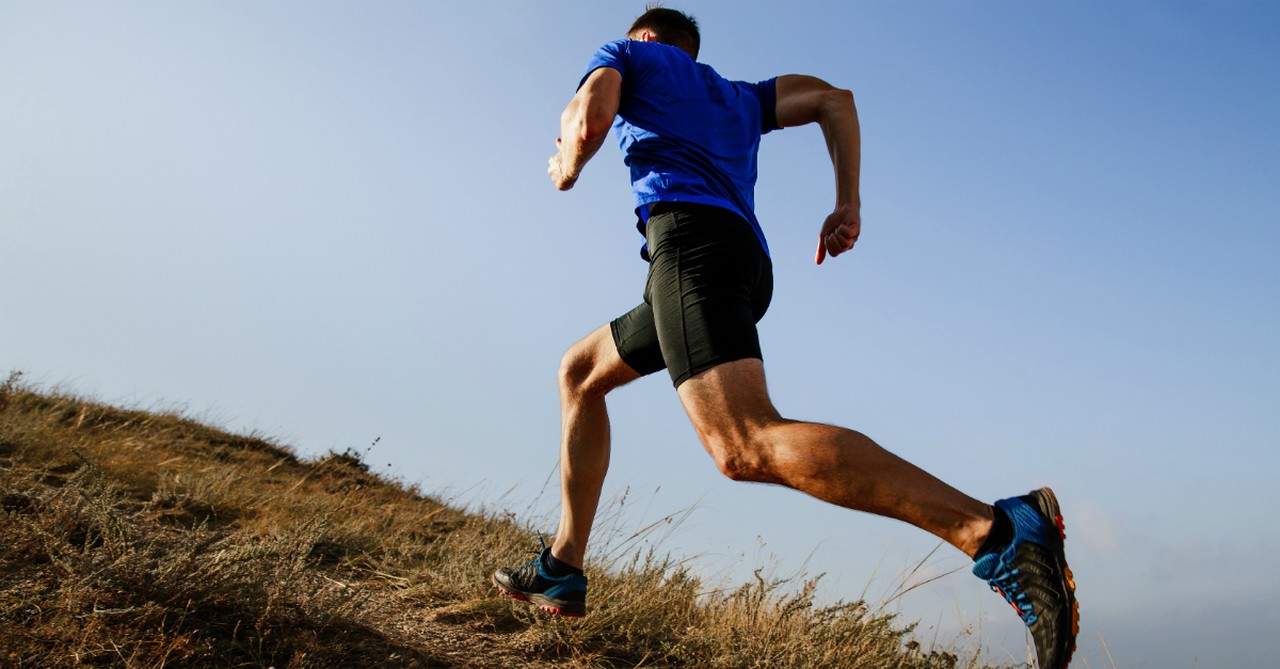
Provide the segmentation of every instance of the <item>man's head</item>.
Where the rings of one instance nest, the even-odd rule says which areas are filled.
[[[686,51],[696,60],[700,46],[700,35],[696,21],[690,16],[680,11],[664,8],[652,2],[646,12],[636,19],[627,34],[630,39],[642,39],[646,33],[656,42],[678,47]]]

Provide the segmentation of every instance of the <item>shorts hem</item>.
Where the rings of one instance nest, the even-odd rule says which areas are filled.
[[[671,375],[674,388],[678,389],[683,383],[692,377],[706,371],[725,364],[742,360],[753,359],[762,361],[762,355],[758,353],[753,354],[748,353],[740,355],[720,357],[691,367],[681,373]]]

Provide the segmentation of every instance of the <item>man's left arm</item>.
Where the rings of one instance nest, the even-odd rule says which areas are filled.
[[[612,67],[599,67],[590,73],[562,113],[560,121],[560,136],[556,141],[558,152],[549,159],[548,173],[557,190],[569,190],[574,186],[584,166],[598,151],[607,135],[619,108],[621,96],[622,74]]]
[[[859,186],[861,154],[861,136],[857,113],[852,92],[834,87],[819,78],[800,75],[785,75],[776,79],[776,113],[778,126],[787,127],[816,123],[822,128],[836,177],[836,206],[821,227],[815,261],[820,265],[828,255],[834,257],[852,249],[860,234],[861,223]]]

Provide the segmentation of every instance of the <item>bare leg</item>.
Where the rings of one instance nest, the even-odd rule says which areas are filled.
[[[609,326],[605,324],[571,347],[562,359],[559,374],[562,421],[562,434],[560,463],[562,495],[561,518],[552,553],[559,560],[577,568],[582,566],[588,539],[596,513],[610,457],[610,431],[605,395],[615,388],[635,380],[639,375],[619,357]]]
[[[780,484],[840,506],[898,519],[930,532],[973,557],[990,530],[993,508],[964,494],[886,450],[861,433],[834,426],[783,419],[768,398],[761,361],[755,358],[726,363],[692,377],[678,388],[678,394],[702,442],[723,473],[733,479]]]

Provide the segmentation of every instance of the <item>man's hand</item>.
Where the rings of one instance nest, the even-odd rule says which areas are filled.
[[[563,161],[562,140],[558,137],[556,141],[558,151],[549,160],[548,174],[552,181],[554,186],[559,190],[566,191],[572,188],[576,182],[578,175],[568,173]]]
[[[815,259],[817,265],[821,265],[827,256],[835,257],[852,249],[860,234],[860,208],[855,205],[840,205],[825,220],[822,227]]]

